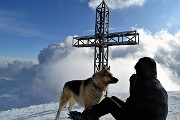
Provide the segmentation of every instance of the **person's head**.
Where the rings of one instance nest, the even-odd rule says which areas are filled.
[[[136,72],[137,75],[139,79],[143,80],[147,80],[156,79],[157,77],[156,63],[152,58],[148,57],[142,57],[144,58],[140,58],[138,62],[136,64],[134,68],[135,68]]]

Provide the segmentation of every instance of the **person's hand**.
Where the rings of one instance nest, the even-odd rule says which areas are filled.
[[[134,87],[137,83],[137,76],[138,75],[134,74],[129,78],[131,79],[129,79],[131,87]]]

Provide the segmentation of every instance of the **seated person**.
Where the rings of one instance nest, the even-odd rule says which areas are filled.
[[[97,120],[102,116],[106,114],[111,113],[114,118],[118,120],[166,120],[167,115],[168,111],[168,96],[166,91],[163,87],[160,82],[157,78],[156,63],[153,59],[148,57],[146,57],[139,59],[139,60],[135,66],[136,74],[133,74],[130,78],[130,95],[125,102],[114,96],[110,98],[108,96],[104,99],[98,104],[91,107],[83,111],[82,116],[87,120]]]

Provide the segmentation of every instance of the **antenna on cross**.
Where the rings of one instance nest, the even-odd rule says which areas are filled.
[[[100,3],[100,4],[96,9],[95,35],[86,36],[76,37],[73,38],[73,46],[76,47],[94,47],[94,73],[95,73],[101,70],[105,65],[107,68],[108,64],[108,56],[109,46],[122,45],[135,45],[139,44],[139,34],[136,30],[132,31],[117,32],[113,33],[109,33],[109,9],[104,0]]]

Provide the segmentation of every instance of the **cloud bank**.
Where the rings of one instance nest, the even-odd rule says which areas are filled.
[[[25,101],[32,100],[33,95],[36,102],[40,100],[42,102],[58,101],[60,92],[65,82],[70,80],[79,79],[86,79],[92,76],[93,72],[94,48],[76,48],[72,47],[72,36],[68,36],[63,43],[57,44],[52,44],[45,48],[41,50],[38,56],[38,63],[27,61],[16,61],[9,63],[4,64],[0,61],[0,97],[5,96],[15,96],[24,97]],[[140,44],[133,46],[115,46],[110,47],[109,65],[111,66],[111,70],[115,77],[119,78],[119,83],[109,86],[109,92],[128,92],[129,88],[129,77],[135,72],[134,67],[139,58],[146,56],[154,58],[157,63],[158,78],[161,82],[165,89],[169,91],[179,91],[180,89],[180,36],[180,31],[173,35],[169,33],[165,30],[162,30],[152,35],[149,31],[142,29],[138,29],[140,36]],[[22,91],[26,91],[25,93]]]
[[[123,9],[128,8],[134,6],[143,6],[141,5],[145,4],[146,0],[105,0],[106,3],[110,9]],[[103,1],[101,0],[90,0],[89,3],[89,7],[95,9],[96,9],[96,7]]]

